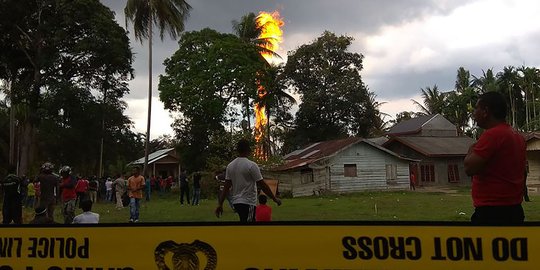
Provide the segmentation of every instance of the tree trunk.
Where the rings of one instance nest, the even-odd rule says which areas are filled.
[[[515,110],[514,106],[515,106],[513,95],[513,88],[509,83],[508,85],[508,90],[510,101],[511,118],[512,127],[515,128],[516,128],[515,119]]]
[[[266,125],[267,129],[266,132],[267,136],[266,141],[266,150],[265,155],[267,160],[272,154],[272,150],[271,146],[272,146],[271,140],[270,125],[270,119],[271,111],[267,103],[265,110],[266,109],[267,122]]]
[[[528,90],[529,89],[525,88],[525,104],[526,122],[526,126],[525,130],[528,131],[529,131],[529,107],[528,94]]]
[[[249,97],[246,97],[245,102],[246,111],[245,112],[247,123],[247,130],[249,130],[251,129],[250,112],[250,106]]]
[[[101,138],[100,149],[99,168],[98,175],[99,177],[103,176],[103,159],[104,145],[105,125],[105,110],[107,93],[107,89],[104,89],[104,94],[102,106],[102,121]]]
[[[22,126],[20,145],[20,162],[18,172],[20,174],[28,174],[29,170],[32,161],[33,153],[32,155],[33,148],[34,126],[30,121],[25,121]]]
[[[9,90],[10,96],[9,95],[10,104],[9,127],[10,131],[9,136],[10,134],[9,143],[9,164],[12,165],[16,165],[16,161],[15,140],[15,109],[14,105],[13,96],[12,81],[9,81],[7,86]]]
[[[148,100],[148,111],[147,126],[145,146],[145,159],[144,163],[143,172],[144,177],[146,177],[147,173],[149,154],[150,135],[151,121],[152,94],[152,17],[150,13],[150,23],[148,31],[149,33],[148,41],[149,45],[149,77]]]

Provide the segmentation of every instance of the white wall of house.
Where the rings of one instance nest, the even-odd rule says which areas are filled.
[[[335,192],[346,193],[367,190],[409,189],[409,162],[393,156],[364,143],[359,143],[349,148],[330,159],[330,189]],[[345,164],[356,165],[356,176],[345,176]],[[389,172],[390,179],[387,179],[387,164],[390,170],[395,170],[395,173]]]
[[[309,165],[310,168],[297,168],[287,171],[263,171],[264,178],[278,179],[280,192],[291,191],[294,197],[317,195],[326,190],[333,192],[344,193],[356,192],[368,190],[405,190],[409,188],[409,162],[396,157],[365,143],[358,143],[330,158]],[[350,165],[356,165],[356,177],[345,176],[345,164]]]

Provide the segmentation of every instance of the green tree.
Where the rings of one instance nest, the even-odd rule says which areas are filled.
[[[519,123],[517,118],[518,116],[517,108],[518,104],[522,103],[523,99],[519,85],[519,77],[517,69],[512,66],[505,66],[502,72],[497,73],[497,84],[500,92],[505,96],[510,109],[509,118],[509,123],[515,128],[517,128]]]
[[[231,34],[223,34],[210,29],[185,33],[179,40],[179,48],[172,57],[165,60],[166,74],[161,76],[159,86],[160,98],[164,103],[166,109],[179,113],[180,117],[175,120],[174,127],[185,162],[191,162],[184,165],[192,169],[199,170],[205,167],[205,162],[207,158],[207,149],[211,137],[216,133],[223,132],[225,123],[230,119],[235,118],[239,115],[237,105],[241,105],[246,95],[254,99],[256,95],[255,88],[257,71],[264,69],[265,62],[254,47],[242,41],[237,37]]]
[[[392,122],[386,120],[389,115],[380,111],[380,107],[386,103],[387,102],[380,102],[376,100],[376,94],[368,91],[369,101],[372,105],[371,105],[375,110],[376,116],[371,132],[370,130],[370,135],[373,136],[383,136],[389,129]]]
[[[427,115],[442,114],[445,103],[445,94],[439,91],[438,87],[436,84],[432,87],[429,86],[424,89],[420,89],[421,91],[422,103],[415,100],[412,100],[414,104],[418,106],[420,110],[419,115]]]
[[[339,36],[327,31],[310,44],[300,46],[297,50],[290,53],[284,70],[289,86],[294,88],[301,96],[302,102],[296,115],[294,138],[290,141],[297,145],[305,145],[312,142],[332,139],[349,136],[368,136],[377,118],[377,112],[370,100],[369,91],[363,82],[360,74],[363,56],[360,54],[347,51],[353,39],[346,36]],[[294,144],[289,143],[289,147]]]
[[[534,67],[527,67],[523,66],[517,70],[521,73],[520,84],[521,89],[524,93],[525,111],[525,131],[535,130],[540,126],[540,122],[537,118],[536,106],[538,102],[537,97],[540,90],[540,70]]]
[[[4,176],[7,172],[8,168],[7,167],[8,163],[9,143],[9,109],[7,105],[4,100],[0,100],[0,165],[0,175]]]
[[[417,113],[416,113],[412,111],[403,111],[398,113],[397,113],[394,120],[391,121],[393,125],[394,125],[403,121],[409,120],[413,118],[417,117]]]
[[[96,93],[107,91],[114,102],[128,91],[126,81],[130,78],[132,57],[126,32],[115,21],[113,12],[96,0],[69,1],[65,0],[18,1],[8,0],[0,2],[0,29],[5,34],[1,39],[0,47],[9,49],[0,51],[0,59],[4,60],[0,73],[0,79],[8,82],[10,102],[18,123],[16,130],[21,156],[17,158],[20,162],[20,173],[27,173],[36,155],[41,154],[35,147],[42,147],[36,142],[43,140],[38,135],[43,134],[39,128],[46,118],[50,117],[46,97],[55,96],[66,89]],[[53,114],[59,114],[57,109]],[[97,115],[101,115],[98,110]]]
[[[176,39],[179,34],[184,30],[184,22],[188,15],[191,7],[186,1],[182,0],[128,0],[125,9],[126,22],[129,21],[133,22],[135,36],[139,41],[148,40],[149,57],[148,61],[149,75],[148,73],[149,82],[148,95],[147,126],[145,148],[145,159],[143,172],[146,173],[148,162],[150,139],[151,116],[152,94],[152,46],[153,28],[155,24],[158,28],[162,41],[166,32],[168,32],[171,38]]]
[[[470,72],[462,67],[460,67],[457,71],[455,86],[455,90],[446,94],[445,104],[443,107],[443,114],[448,120],[456,125],[458,135],[464,135],[466,130],[469,128],[469,123],[471,119],[473,110],[476,103],[477,94],[471,82]]]
[[[493,91],[497,91],[498,88],[497,83],[497,79],[494,74],[492,69],[487,69],[487,71],[482,70],[483,75],[479,77],[477,77],[473,75],[472,86],[476,88],[479,92],[483,93]]]

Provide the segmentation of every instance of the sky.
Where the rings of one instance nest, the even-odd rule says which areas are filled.
[[[342,35],[352,36],[354,40],[348,51],[362,54],[364,67],[361,73],[364,82],[382,104],[380,110],[391,118],[401,111],[419,111],[410,99],[421,101],[420,89],[437,85],[441,91],[449,91],[453,89],[458,68],[462,66],[476,76],[481,76],[484,71],[491,68],[496,72],[501,71],[504,66],[531,66],[540,67],[540,24],[537,19],[540,12],[540,1],[536,0],[186,0],[193,7],[185,24],[186,31],[195,31],[208,27],[221,32],[232,32],[232,20],[238,20],[248,12],[279,11],[284,21],[284,40],[278,53],[284,56],[302,45],[312,42],[326,30]],[[148,77],[148,49],[146,41],[140,44],[130,32],[131,44],[135,53],[135,79],[130,82],[131,93],[125,97],[128,107],[126,114],[134,121],[137,132],[146,132]],[[170,125],[173,119],[159,100],[157,87],[160,74],[164,73],[163,61],[174,53],[178,47],[177,42],[166,37],[162,42],[157,35],[154,39],[153,62],[153,100],[151,138],[174,133]],[[100,0],[115,12],[117,21],[121,26],[126,27],[123,10],[126,0]],[[133,31],[128,24],[128,31]]]

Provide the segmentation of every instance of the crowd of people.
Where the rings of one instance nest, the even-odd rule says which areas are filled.
[[[60,208],[63,218],[63,224],[82,223],[99,223],[99,215],[93,214],[94,219],[84,218],[76,218],[75,213],[78,205],[85,215],[89,214],[93,205],[99,198],[108,199],[100,194],[107,194],[108,184],[105,184],[111,179],[103,179],[102,184],[95,176],[88,180],[84,177],[77,177],[73,175],[71,167],[67,166],[63,166],[60,170],[59,175],[53,174],[54,166],[49,162],[45,162],[40,169],[39,175],[32,180],[25,176],[20,177],[16,175],[15,167],[10,167],[8,176],[0,182],[3,192],[3,206],[2,213],[3,217],[2,224],[23,224],[22,208],[30,208],[35,210],[34,219],[29,222],[32,224],[46,224],[55,223],[54,217],[54,213],[57,208]],[[100,192],[100,185],[104,187],[103,192]]]
[[[177,187],[180,193],[180,204],[184,206],[184,200],[189,205],[199,206],[201,191],[201,173],[194,173],[189,182],[187,171],[182,171],[177,180],[171,176],[165,177],[158,176],[142,177],[139,167],[133,167],[130,176],[117,174],[114,179],[107,177],[100,178],[92,177],[75,176],[70,166],[62,166],[56,175],[53,164],[45,162],[40,169],[39,175],[32,180],[25,176],[17,176],[15,168],[10,168],[9,173],[6,177],[0,180],[0,189],[3,195],[2,223],[7,224],[23,224],[22,208],[35,209],[35,217],[30,223],[34,224],[47,223],[55,223],[55,210],[61,209],[62,217],[62,223],[66,224],[77,223],[86,223],[90,220],[99,221],[99,215],[90,212],[92,205],[99,201],[101,203],[114,203],[117,209],[122,209],[129,206],[130,213],[129,222],[139,222],[139,213],[141,200],[149,201],[154,194],[164,195]],[[76,218],[75,214],[78,208],[87,214],[85,218]],[[192,193],[190,193],[190,181],[192,185]],[[91,219],[87,217],[98,217]]]

